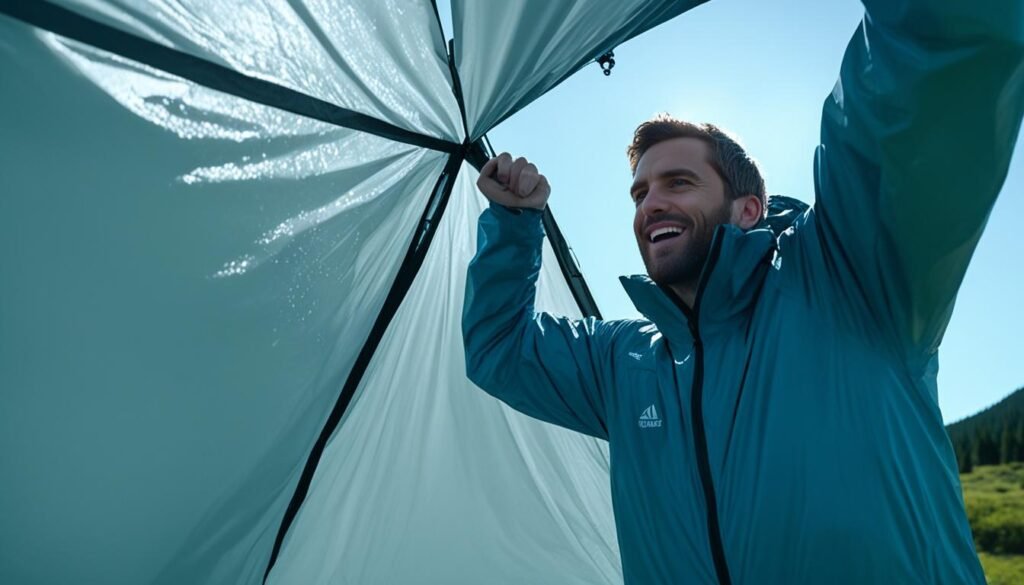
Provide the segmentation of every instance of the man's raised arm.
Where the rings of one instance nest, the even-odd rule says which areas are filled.
[[[816,167],[817,202],[814,215],[831,276],[875,323],[883,323],[882,335],[910,356],[928,356],[938,346],[950,316],[956,293],[1005,177],[1024,111],[1024,1],[1014,0],[867,0],[865,17],[846,50],[839,81],[825,104]]]
[[[469,267],[463,316],[463,329],[468,377],[484,390],[525,414],[607,440],[603,373],[605,340],[597,332],[608,327],[595,319],[575,320],[534,313],[536,284],[540,269],[543,239],[542,214],[550,192],[546,179],[523,159],[514,160],[503,153],[483,166],[478,186],[492,204],[480,217],[476,255]]]

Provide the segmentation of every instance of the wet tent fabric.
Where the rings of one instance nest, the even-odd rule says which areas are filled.
[[[110,583],[151,583],[165,564],[187,562],[183,575],[209,575],[209,582],[229,582],[209,570],[223,566],[225,574],[261,576],[266,560],[250,556],[250,549],[271,543],[296,470],[356,355],[390,285],[444,158],[441,154],[314,122],[217,94],[4,19],[0,85],[0,155],[3,159],[2,216],[17,219],[2,235],[3,324],[0,330],[4,478],[0,583],[65,583],[75,574]]]
[[[152,1],[114,0],[60,0],[55,3],[125,31],[247,74],[430,136],[461,142],[460,113],[452,92],[444,42],[430,3],[393,0],[336,2],[328,0],[289,1],[203,0]]]
[[[463,168],[427,260],[368,369],[360,392],[319,465],[316,480],[267,583],[417,583],[427,581],[437,583],[556,583],[590,584],[622,582],[609,493],[607,444],[521,415],[476,389],[467,379],[459,323],[466,275],[463,269],[476,251],[476,234],[467,232],[485,206],[474,186],[476,172],[466,164]],[[544,309],[576,317],[580,316],[548,245],[539,289]],[[417,368],[394,368],[404,356],[416,356]]]
[[[400,268],[437,202],[444,168],[461,157],[465,129],[434,8],[427,1],[100,2],[77,0],[59,3],[79,15],[243,75],[214,90],[189,80],[197,61],[172,74],[128,56],[69,39],[7,15],[28,5],[2,0],[0,10],[0,218],[0,389],[0,512],[0,583],[261,583],[280,532],[283,546],[268,582],[612,583],[621,581],[608,492],[608,464],[605,444],[528,420],[484,395],[464,378],[458,327],[464,276],[481,204],[465,164],[424,262],[315,469],[309,491],[288,531],[280,529],[307,459],[400,275]],[[575,11],[539,11],[535,23],[558,34],[546,40],[517,33],[484,48],[478,43],[515,7],[535,9],[534,2],[456,6],[459,34],[466,34],[464,81],[474,137],[543,92],[615,43],[683,9],[669,2],[625,2],[628,11],[602,25],[591,1]],[[331,105],[443,145],[429,149],[346,127],[312,118]],[[580,314],[564,277],[565,260],[548,248],[540,292],[543,309]],[[272,108],[245,97],[252,79],[289,90]],[[504,90],[494,81],[516,77],[526,93]],[[535,50],[540,41],[552,43],[538,65]]]

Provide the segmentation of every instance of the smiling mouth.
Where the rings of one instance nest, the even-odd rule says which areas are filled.
[[[665,227],[653,231],[649,236],[650,243],[657,243],[678,237],[682,234],[683,229],[678,227]]]

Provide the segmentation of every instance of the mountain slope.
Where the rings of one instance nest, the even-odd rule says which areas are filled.
[[[989,407],[974,415],[947,426],[948,431],[955,449],[961,473],[969,473],[975,465],[992,465],[1017,461],[1024,461],[1024,386],[994,405]]]

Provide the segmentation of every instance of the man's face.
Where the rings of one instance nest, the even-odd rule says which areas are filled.
[[[731,221],[731,204],[726,200],[724,182],[709,162],[709,147],[704,141],[694,138],[676,138],[657,143],[646,151],[638,162],[631,191],[636,207],[634,230],[642,257],[651,280],[663,285],[695,285],[706,259],[715,227]]]

